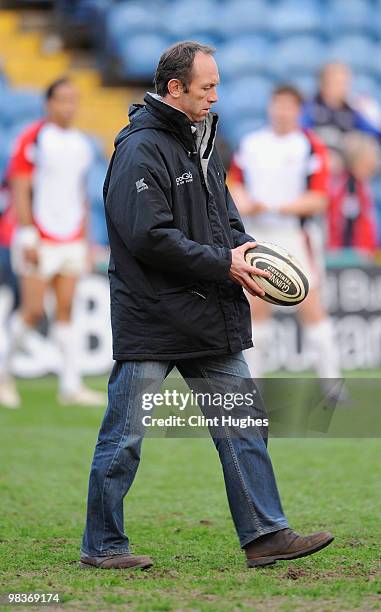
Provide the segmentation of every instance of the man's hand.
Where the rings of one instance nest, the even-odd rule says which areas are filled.
[[[259,269],[246,263],[244,256],[246,251],[257,246],[257,242],[248,242],[230,251],[232,254],[232,261],[229,274],[231,280],[245,288],[251,295],[263,297],[265,294],[264,290],[252,279],[251,274],[254,274],[266,278],[270,278],[270,273]]]

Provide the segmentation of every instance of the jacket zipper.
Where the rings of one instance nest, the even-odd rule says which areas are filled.
[[[205,300],[208,298],[203,294],[195,290],[189,290],[189,293],[196,295],[200,297]]]
[[[197,152],[197,164],[201,180],[201,182],[204,188],[209,192],[209,191],[207,188],[203,170],[199,154]]]

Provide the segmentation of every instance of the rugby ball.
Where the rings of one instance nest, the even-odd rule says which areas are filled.
[[[265,295],[260,297],[266,301],[276,305],[287,306],[293,306],[301,303],[307,296],[309,289],[309,281],[299,262],[283,248],[277,245],[266,242],[258,242],[257,247],[248,249],[245,254],[245,261],[250,265],[262,270],[267,271],[271,274],[270,279],[253,274],[252,277],[261,288],[265,291]]]

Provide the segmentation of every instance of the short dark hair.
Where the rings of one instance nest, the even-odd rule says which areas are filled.
[[[154,81],[157,94],[163,97],[168,93],[168,82],[172,79],[179,79],[184,86],[184,90],[187,92],[192,79],[192,72],[194,59],[197,52],[200,52],[211,55],[215,53],[215,48],[193,41],[183,41],[173,45],[165,51],[160,58],[155,74]]]
[[[300,90],[296,87],[294,85],[285,83],[286,84],[281,84],[275,87],[272,93],[271,97],[273,98],[280,95],[289,95],[293,97],[297,102],[301,106],[304,102],[304,97]]]
[[[71,84],[71,79],[67,76],[62,76],[51,83],[47,88],[45,92],[45,98],[47,101],[51,99],[54,95],[56,91],[56,89],[63,85],[67,84]]]

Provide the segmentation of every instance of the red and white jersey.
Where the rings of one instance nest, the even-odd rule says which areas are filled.
[[[33,220],[43,238],[58,242],[74,241],[84,235],[86,208],[85,178],[91,164],[93,155],[90,144],[85,136],[76,129],[64,129],[53,123],[45,121],[39,121],[26,129],[20,136],[16,144],[7,173],[8,179],[20,176],[30,176],[32,180],[32,208]]]
[[[255,216],[255,225],[263,225],[288,227],[301,225],[298,216],[282,215],[277,212],[284,205],[290,204],[308,190],[314,190],[328,193],[328,166],[327,153],[325,147],[315,135],[309,131],[299,130],[283,135],[277,135],[269,126],[250,133],[244,137],[234,158],[230,171],[230,180],[243,183],[248,191],[252,200],[266,204],[270,208],[269,212],[262,213]]]

